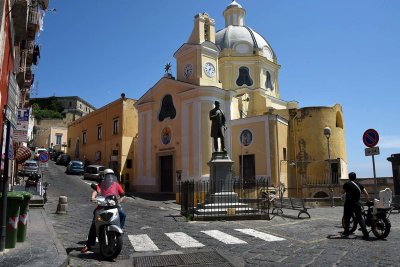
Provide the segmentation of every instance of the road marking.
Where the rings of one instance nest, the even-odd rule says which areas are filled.
[[[257,231],[253,229],[235,229],[235,230],[251,236],[262,239],[262,240],[270,242],[273,241],[281,241],[286,239],[279,237],[262,232]]]
[[[207,231],[200,231],[222,242],[226,244],[246,244],[248,243],[242,240],[225,233],[222,232],[218,230],[211,230]]]
[[[135,251],[156,251],[160,249],[155,245],[155,244],[149,237],[148,235],[144,234],[140,235],[128,235],[128,239],[129,239]]]
[[[182,232],[173,232],[171,233],[165,233],[168,237],[178,245],[183,248],[189,248],[200,247],[204,247],[204,245],[188,235]]]

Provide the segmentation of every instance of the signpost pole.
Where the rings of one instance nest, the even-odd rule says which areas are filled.
[[[39,193],[42,197],[43,195],[43,190],[42,190],[44,182],[44,171],[47,169],[48,165],[48,161],[50,157],[48,153],[46,152],[44,152],[39,154],[39,158],[38,158],[40,162],[41,176],[41,181],[39,189]]]
[[[374,179],[375,193],[374,191],[375,198],[378,198],[378,191],[377,180],[376,175],[375,164],[374,155],[372,155],[373,171]]]
[[[374,181],[374,197],[378,199],[378,189],[376,173],[375,166],[375,162],[374,155],[379,155],[379,147],[375,146],[378,144],[379,140],[379,136],[378,132],[374,129],[369,129],[364,132],[363,137],[363,141],[364,143],[368,148],[365,150],[366,156],[372,156],[373,169]]]

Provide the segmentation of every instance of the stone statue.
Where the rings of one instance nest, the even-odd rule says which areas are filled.
[[[225,122],[226,123],[225,117],[223,113],[220,109],[220,103],[217,101],[215,101],[215,108],[210,111],[209,113],[209,117],[212,122],[211,125],[211,136],[213,139],[214,145],[214,149],[217,153],[218,149],[218,138],[220,138],[221,142],[221,151],[226,152],[224,141],[224,137],[226,128]]]

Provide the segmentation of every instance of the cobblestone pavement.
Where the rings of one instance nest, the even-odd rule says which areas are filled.
[[[285,212],[285,217],[276,216],[269,221],[260,220],[238,221],[189,222],[183,217],[179,216],[179,207],[171,201],[156,201],[143,198],[130,198],[123,205],[127,215],[124,237],[124,246],[120,256],[113,262],[103,262],[96,253],[80,254],[79,249],[84,245],[92,217],[93,205],[89,200],[91,192],[89,185],[79,176],[68,176],[63,173],[65,167],[55,165],[50,162],[48,171],[45,176],[51,184],[49,188],[49,200],[45,207],[56,232],[69,255],[71,266],[132,266],[135,259],[146,256],[180,254],[211,251],[217,251],[231,262],[232,266],[400,266],[400,253],[398,253],[400,241],[400,214],[394,214],[390,216],[392,227],[389,237],[385,240],[378,240],[372,237],[370,241],[362,240],[360,230],[346,239],[340,237],[342,207],[315,208],[310,210],[311,219],[294,219],[297,212]],[[58,198],[61,194],[68,196],[68,213],[64,215],[54,214],[57,208]],[[193,238],[183,244],[172,240],[175,235]],[[144,247],[145,240],[150,240],[156,248],[150,249],[140,248],[139,243]],[[256,234],[267,233],[268,237],[252,236],[242,229],[249,229]],[[140,238],[145,238],[143,242],[134,242]],[[217,234],[225,236],[218,240]],[[229,241],[229,237],[237,238]]]

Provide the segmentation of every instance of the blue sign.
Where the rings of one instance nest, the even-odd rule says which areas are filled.
[[[48,162],[49,158],[49,154],[47,152],[43,152],[39,154],[39,158],[38,158],[40,162]]]
[[[363,135],[363,140],[364,144],[368,147],[372,147],[376,146],[379,140],[379,136],[378,132],[374,129],[369,129],[365,131]]]
[[[23,108],[25,109],[19,109],[18,112],[18,121],[29,121],[29,109]]]

